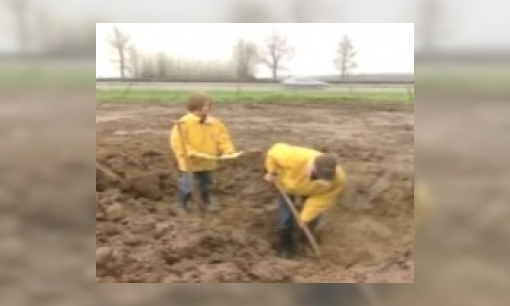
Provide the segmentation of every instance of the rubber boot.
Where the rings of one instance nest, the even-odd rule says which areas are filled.
[[[192,196],[190,192],[190,194],[185,194],[179,191],[178,199],[177,212],[179,216],[184,216],[188,215],[188,203],[191,199]]]
[[[310,231],[312,235],[315,239],[318,245],[320,246],[322,243],[322,231],[312,227],[311,226]],[[307,239],[308,246],[310,244],[303,231],[303,237],[304,235],[306,240]]]
[[[321,223],[321,219],[317,219],[309,223],[309,229],[312,235],[315,237],[317,244],[322,244],[322,231],[320,227]]]
[[[322,232],[323,231],[315,229],[312,233],[313,234],[315,238],[317,243],[319,246],[322,245],[323,241]]]
[[[204,206],[204,209],[208,212],[213,212],[217,210],[217,206],[213,205],[209,191],[200,191],[202,202]]]
[[[313,256],[314,252],[314,251],[311,245],[310,244],[309,240],[303,230],[300,230],[298,234],[298,238],[297,238],[299,250],[303,252],[308,256]]]
[[[309,240],[304,231],[305,230],[300,230],[298,236],[298,241],[300,249],[303,249],[305,253],[309,256],[314,256],[315,252]],[[317,229],[317,222],[313,222],[309,224],[309,228],[310,232],[315,239],[319,247],[322,243],[322,238],[321,231]]]
[[[293,257],[294,255],[294,249],[293,232],[292,228],[286,228],[288,229],[284,229],[280,230],[280,240],[281,256],[284,258],[289,259]]]

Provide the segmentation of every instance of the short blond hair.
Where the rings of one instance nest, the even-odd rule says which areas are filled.
[[[193,112],[201,110],[207,104],[212,102],[212,100],[209,95],[208,95],[204,92],[195,92],[188,98],[187,107],[188,111]]]

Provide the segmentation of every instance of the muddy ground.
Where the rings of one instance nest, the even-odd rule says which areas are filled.
[[[269,105],[217,106],[214,112],[228,123],[237,148],[246,151],[246,155],[235,161],[224,162],[215,174],[212,192],[222,210],[202,218],[195,216],[183,218],[174,214],[177,170],[168,146],[168,134],[172,121],[182,114],[183,106],[127,105],[97,105],[96,115],[96,282],[226,282],[230,283],[251,282],[311,283],[316,282],[414,282],[413,184],[414,180],[414,105]],[[348,188],[334,209],[327,214],[322,231],[323,262],[318,263],[302,249],[296,260],[289,261],[278,258],[276,250],[276,192],[262,181],[264,152],[273,142],[286,142],[334,152],[340,156],[349,180]]]

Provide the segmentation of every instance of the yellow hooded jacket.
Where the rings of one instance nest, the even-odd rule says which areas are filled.
[[[179,119],[186,143],[188,156],[194,153],[203,153],[214,156],[219,156],[223,154],[229,154],[235,151],[229,132],[225,124],[219,119],[209,116],[205,122],[201,123],[201,118],[195,114],[189,113]],[[178,162],[179,169],[182,171],[187,171],[186,164],[178,127],[174,126],[171,131],[170,136],[170,146],[174,153]],[[195,172],[215,170],[218,165],[218,161],[191,157],[189,158],[190,166],[190,171]]]
[[[414,195],[414,212],[415,228],[420,226],[424,221],[428,217],[430,208],[430,199],[428,193],[426,189],[423,185],[419,184],[415,186]]]
[[[277,174],[277,180],[284,191],[288,194],[307,197],[303,210],[301,211],[300,218],[302,222],[310,222],[335,205],[337,197],[345,189],[346,181],[346,176],[344,171],[341,167],[337,167],[337,172],[336,177],[332,182],[325,184],[319,181],[311,179],[311,172],[313,160],[322,153],[312,149],[285,144],[281,143],[277,143],[270,148],[267,154],[265,163],[266,169],[269,173]]]

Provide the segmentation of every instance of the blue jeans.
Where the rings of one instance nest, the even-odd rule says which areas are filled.
[[[278,226],[280,230],[288,229],[292,229],[295,227],[296,221],[293,215],[292,211],[288,206],[284,197],[280,195],[279,198],[279,222]],[[310,230],[314,231],[318,224],[320,216],[311,221],[309,225]],[[294,203],[298,197],[293,195],[288,195],[289,199]],[[302,197],[303,202],[306,201],[306,198]]]
[[[179,204],[182,208],[187,209],[187,205],[189,201],[192,197],[192,187],[191,176],[187,173],[182,173],[178,180],[178,198]],[[193,179],[198,181],[199,188],[202,201],[207,206],[211,204],[211,199],[209,189],[209,187],[212,181],[212,176],[210,171],[205,171],[201,172],[193,172]]]

